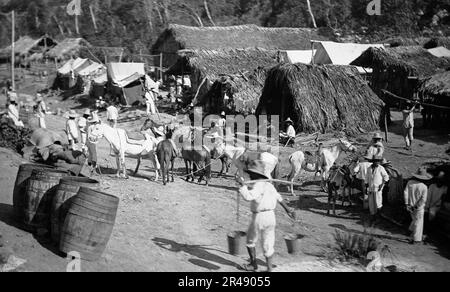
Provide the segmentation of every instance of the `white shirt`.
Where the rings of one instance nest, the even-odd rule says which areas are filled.
[[[387,183],[389,180],[389,176],[383,166],[379,166],[374,169],[371,167],[367,169],[367,172],[365,181],[369,186],[369,191],[374,192],[379,192],[379,188],[383,183]]]
[[[37,112],[38,110],[38,116],[41,118],[45,118],[46,112],[47,111],[45,102],[43,101],[41,101],[38,106]]]
[[[426,185],[417,181],[413,180],[412,180],[408,182],[408,183],[405,190],[404,195],[405,204],[414,207],[418,209],[424,209],[426,205],[428,193],[428,190]]]
[[[414,111],[405,110],[402,112],[403,116],[403,127],[408,129],[410,128],[414,128],[415,124],[414,119]]]
[[[20,118],[19,117],[19,112],[16,106],[12,104],[9,104],[8,109],[8,115],[14,122],[15,123],[19,122]]]
[[[220,119],[219,119],[217,123],[218,127],[223,128],[227,127],[226,126],[226,119],[222,118]]]
[[[354,172],[356,175],[357,173],[357,178],[365,181],[367,177],[367,174],[368,170],[372,164],[373,163],[367,162],[361,162],[355,167]]]
[[[291,125],[290,125],[287,130],[287,136],[291,138],[295,138],[296,137],[296,133],[295,128]]]
[[[87,124],[87,120],[83,117],[81,117],[78,122],[78,126],[80,130],[80,132],[85,133],[86,133]]]
[[[434,184],[429,187],[427,199],[426,208],[427,210],[434,209],[435,211],[439,211],[441,207],[442,203],[442,197],[446,194],[448,193],[448,187],[443,185],[440,189],[436,184]]]
[[[79,137],[78,128],[75,120],[71,119],[69,119],[66,124],[66,130],[68,137],[69,140],[79,139],[77,138]]]
[[[265,211],[275,210],[278,202],[282,203],[283,199],[272,184],[267,182],[258,182],[254,184],[252,189],[250,189],[246,186],[241,187],[239,190],[240,195],[247,201],[251,202],[251,211],[254,213]]]
[[[118,109],[116,107],[112,106],[111,106],[107,108],[107,120],[118,120],[119,116]]]

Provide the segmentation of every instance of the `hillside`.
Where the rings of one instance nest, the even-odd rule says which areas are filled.
[[[307,7],[307,0],[146,0],[127,1],[123,0],[82,0],[82,14],[78,19],[78,30],[75,24],[75,17],[67,15],[65,8],[70,0],[1,0],[0,5],[0,48],[10,43],[11,22],[8,13],[14,9],[17,13],[17,35],[42,35],[46,33],[57,38],[80,36],[85,38],[96,46],[126,47],[130,52],[147,52],[161,31],[171,23],[200,26],[247,24],[257,24],[262,26],[313,27],[313,21]],[[368,41],[381,40],[394,35],[400,35],[404,37],[426,35],[448,35],[450,31],[450,2],[446,0],[416,0],[412,1],[382,0],[382,16],[370,16],[365,13],[368,0],[316,0],[311,2],[312,13],[318,26],[322,27],[327,26],[332,28],[342,36],[360,36],[357,40]]]

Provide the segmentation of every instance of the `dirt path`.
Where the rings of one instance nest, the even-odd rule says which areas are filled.
[[[99,178],[103,190],[121,198],[116,224],[107,249],[100,261],[93,263],[82,263],[82,271],[166,271],[197,272],[208,271],[235,272],[237,264],[243,264],[248,256],[236,257],[228,255],[226,237],[229,232],[239,230],[245,231],[250,214],[247,203],[241,206],[241,219],[239,224],[236,219],[236,187],[232,178],[223,179],[214,177],[210,187],[189,183],[177,178],[175,183],[165,187],[159,182],[152,181],[153,172],[148,161],[144,162],[140,175],[129,180],[119,180],[114,177],[115,159],[109,156],[109,146],[104,141],[99,145],[100,163],[107,173]],[[386,222],[371,230],[365,229],[361,218],[362,210],[358,207],[338,209],[338,218],[326,216],[326,198],[312,178],[303,176],[302,181],[312,181],[296,191],[299,198],[286,196],[290,203],[297,208],[302,224],[293,226],[282,210],[277,209],[276,257],[277,271],[362,271],[361,267],[331,263],[327,259],[334,242],[333,235],[336,230],[346,230],[358,233],[366,231],[375,235],[385,244],[389,246],[395,256],[392,260],[399,266],[418,271],[450,271],[449,248],[442,244],[437,245],[411,246],[406,243],[407,237],[404,231]],[[28,261],[20,270],[27,271],[65,271],[67,261],[56,253],[55,248],[19,229],[12,219],[12,193],[15,177],[21,158],[8,150],[0,149],[0,166],[2,173],[0,180],[0,231],[10,249],[19,257]],[[406,173],[412,172],[427,158],[444,157],[445,149],[448,145],[448,138],[441,134],[425,135],[418,132],[418,148],[413,156],[401,150],[402,140],[394,128],[387,149],[387,158],[396,164]],[[301,244],[301,252],[294,256],[288,255],[283,238],[285,234],[294,232],[304,235]],[[48,120],[49,128],[61,131],[64,119],[52,115]],[[136,161],[128,160],[128,169],[134,169]],[[290,150],[283,150],[282,160],[286,161]],[[289,171],[285,162],[281,172],[286,175]],[[180,174],[182,164],[179,160],[176,165]],[[120,125],[128,128],[138,126],[137,122],[132,125]],[[216,162],[212,168],[217,171],[220,167]],[[259,258],[263,260],[259,249]]]

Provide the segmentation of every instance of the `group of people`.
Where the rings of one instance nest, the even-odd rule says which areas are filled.
[[[20,112],[21,104],[19,101],[18,94],[14,90],[10,89],[7,93],[7,102],[8,116],[14,123],[16,127],[23,127],[25,126],[23,122],[20,118]],[[33,111],[35,115],[38,119],[38,124],[39,128],[45,129],[46,125],[45,118],[47,114],[47,108],[42,95],[38,93],[35,99],[35,104],[33,107]]]

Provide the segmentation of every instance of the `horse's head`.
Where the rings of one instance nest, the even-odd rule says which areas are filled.
[[[98,124],[92,125],[88,128],[88,138],[90,143],[94,144],[98,144],[100,141],[104,136],[104,125],[103,125],[99,123]]]
[[[348,141],[343,139],[339,139],[340,145],[343,151],[346,152],[351,152],[355,153],[357,151],[357,147],[352,144]]]

